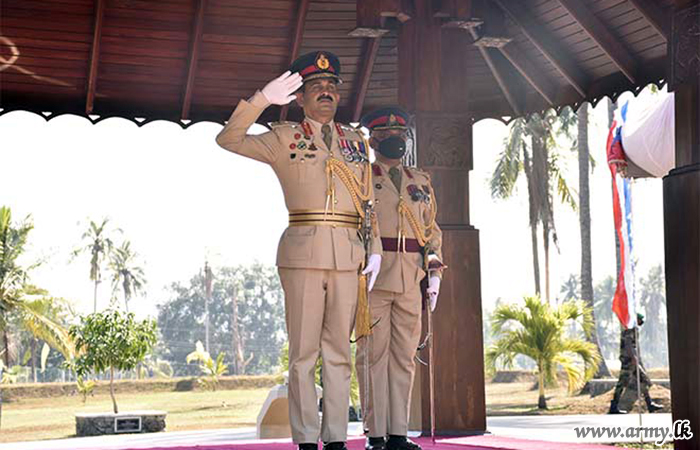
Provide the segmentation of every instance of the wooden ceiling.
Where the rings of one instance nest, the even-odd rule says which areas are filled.
[[[396,27],[379,39],[349,36],[357,27],[355,0],[2,0],[0,10],[0,114],[15,110],[27,110],[53,117],[65,113],[87,116],[96,121],[115,116],[127,118],[141,124],[162,118],[186,126],[204,120],[223,123],[241,98],[246,98],[286,69],[294,55],[323,48],[339,55],[342,66],[340,121],[355,121],[363,111],[398,103],[398,60]],[[579,104],[584,100],[595,102],[606,95],[614,97],[627,90],[635,90],[665,78],[667,46],[673,0],[481,0],[484,25],[471,31],[472,38],[466,47],[453,50],[465,53],[468,83],[464,86],[475,118],[523,115],[550,107]],[[270,107],[260,121],[300,117],[295,106],[289,112]],[[471,33],[465,30],[450,30],[449,33]]]

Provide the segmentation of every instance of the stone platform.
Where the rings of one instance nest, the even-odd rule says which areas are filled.
[[[163,411],[148,411],[130,411],[118,413],[83,413],[75,415],[76,421],[76,435],[80,437],[87,436],[95,436],[115,434],[140,433],[148,433],[164,431],[166,424],[165,420],[167,412]]]

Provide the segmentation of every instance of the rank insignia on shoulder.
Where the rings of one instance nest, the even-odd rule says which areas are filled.
[[[305,142],[303,141],[301,141],[297,143],[297,148],[301,150],[307,149],[306,148],[307,146]]]
[[[317,151],[318,149],[315,145],[314,143],[311,143],[308,149],[311,151]]]
[[[287,126],[290,127],[294,127],[298,125],[296,122],[290,121],[278,121],[276,122],[272,122],[268,125],[273,128],[283,127]]]

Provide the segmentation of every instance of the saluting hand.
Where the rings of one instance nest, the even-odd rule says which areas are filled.
[[[271,81],[262,89],[262,93],[271,104],[280,105],[287,105],[297,97],[293,94],[303,85],[302,77],[296,72],[292,74],[290,71],[287,71],[277,78]]]

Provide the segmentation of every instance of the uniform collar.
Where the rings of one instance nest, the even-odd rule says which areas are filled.
[[[304,119],[311,125],[315,135],[322,135],[322,128],[323,124],[308,117]],[[327,123],[331,128],[332,133],[335,127],[335,123],[333,119],[331,121]]]
[[[400,164],[399,164],[395,166],[390,166],[383,162],[377,159],[374,164],[380,165],[379,166],[386,175],[388,175],[389,171],[392,167],[395,167],[402,171],[404,165]]]

